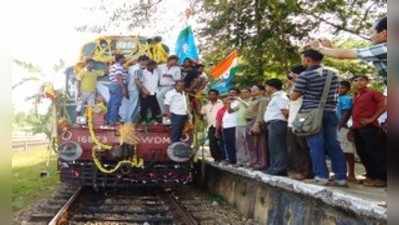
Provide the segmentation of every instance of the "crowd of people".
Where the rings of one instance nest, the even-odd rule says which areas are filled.
[[[373,45],[367,48],[357,49],[334,49],[327,40],[316,40],[309,44],[302,53],[302,64],[293,66],[284,80],[275,78],[268,80],[263,84],[231,89],[227,95],[222,95],[215,89],[206,90],[208,101],[200,107],[196,104],[192,104],[188,94],[204,91],[207,85],[207,79],[203,72],[204,66],[187,59],[181,66],[177,65],[178,60],[177,56],[170,56],[165,64],[160,65],[146,56],[140,56],[135,63],[126,70],[124,66],[125,60],[121,54],[115,57],[115,64],[111,65],[108,72],[111,83],[109,87],[110,98],[107,107],[106,121],[110,126],[122,122],[141,122],[148,119],[158,123],[162,123],[162,117],[171,119],[171,143],[181,141],[183,129],[190,113],[195,113],[206,122],[211,156],[218,163],[250,168],[263,171],[267,174],[275,176],[288,176],[296,180],[312,179],[316,184],[325,185],[347,186],[349,182],[361,183],[366,186],[381,187],[386,186],[386,131],[379,119],[386,110],[386,98],[382,92],[370,88],[372,77],[365,74],[356,74],[348,80],[342,79],[336,70],[322,65],[324,56],[346,59],[358,58],[374,64],[380,75],[386,79],[387,33],[387,21],[386,17],[378,21],[371,37]],[[79,103],[78,112],[82,111],[84,105],[94,105],[96,101],[96,78],[102,75],[93,69],[93,61],[89,58],[85,68],[78,77],[78,89]],[[303,113],[322,107],[322,123],[318,132],[306,136],[296,133],[296,121],[298,113]],[[359,180],[355,172],[356,152],[365,168],[364,179]],[[331,168],[334,175],[330,175],[327,159],[331,160]]]
[[[235,165],[263,171],[269,175],[286,176],[296,180],[312,179],[315,184],[326,185],[347,186],[349,182],[361,183],[366,186],[379,187],[386,187],[386,120],[383,115],[386,111],[386,96],[379,91],[371,88],[372,77],[364,74],[357,74],[346,80],[341,78],[335,69],[326,67],[322,63],[324,56],[328,56],[343,59],[359,59],[373,63],[386,85],[387,41],[387,17],[377,21],[371,36],[372,46],[360,49],[334,49],[327,40],[316,40],[309,44],[307,49],[302,52],[303,64],[293,66],[285,81],[278,79],[267,80],[264,85],[255,84],[251,87],[231,90],[227,96],[220,96],[216,90],[209,90],[208,94],[209,102],[202,107],[201,113],[208,123],[208,132],[210,152],[216,162]],[[306,112],[319,107],[323,105],[322,126],[317,133],[306,136],[295,133],[295,119],[299,112]],[[366,170],[361,179],[356,175],[355,166],[356,152]],[[326,159],[330,159],[333,176],[330,175]],[[322,101],[323,91],[326,97]],[[329,76],[330,80],[327,86]]]

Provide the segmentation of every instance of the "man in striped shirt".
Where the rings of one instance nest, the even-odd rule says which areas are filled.
[[[332,75],[332,81],[329,90],[326,104],[324,108],[322,127],[319,133],[306,137],[310,150],[314,174],[316,183],[326,185],[329,183],[329,173],[326,164],[325,154],[328,154],[332,162],[332,169],[336,176],[335,185],[343,186],[347,186],[347,176],[346,161],[341,148],[337,140],[337,131],[338,119],[336,114],[338,78],[337,74],[334,70],[322,67],[321,62],[323,58],[322,54],[316,50],[308,49],[303,52],[303,64],[307,66],[307,70],[301,73],[295,81],[294,90],[291,95],[291,100],[295,101],[301,96],[303,96],[303,102],[300,111],[304,111],[317,108],[319,106],[325,83],[328,75]]]
[[[109,69],[109,77],[111,84],[109,85],[110,99],[108,103],[108,108],[106,118],[108,125],[115,125],[119,120],[119,108],[121,105],[123,97],[127,92],[126,88],[126,84],[127,72],[123,65],[125,61],[125,57],[122,55],[115,55],[115,64],[111,65]]]
[[[370,35],[370,38],[373,44],[369,47],[357,49],[337,49],[333,48],[330,42],[326,40],[316,40],[309,45],[314,49],[319,51],[323,54],[330,57],[341,59],[360,59],[366,62],[373,63],[377,71],[379,76],[381,76],[386,85],[387,82],[387,16],[377,21],[374,27],[373,31]]]

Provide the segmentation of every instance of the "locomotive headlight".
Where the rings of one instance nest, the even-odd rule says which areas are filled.
[[[181,142],[177,142],[170,145],[167,150],[167,154],[170,159],[176,162],[186,162],[191,159],[192,155],[193,155],[193,151],[189,144]]]
[[[72,161],[76,160],[80,158],[82,154],[82,149],[80,145],[78,143],[74,142],[65,142],[59,146],[59,156],[62,160],[67,161]]]

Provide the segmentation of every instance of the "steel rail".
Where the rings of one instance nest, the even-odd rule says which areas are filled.
[[[178,202],[171,192],[167,192],[167,191],[162,195],[173,208],[176,212],[177,216],[181,217],[184,223],[184,225],[199,225],[199,223],[192,215],[192,214],[187,211],[187,209]]]
[[[77,198],[81,192],[81,187],[79,187],[74,193],[63,206],[52,219],[48,224],[49,225],[60,225],[65,224],[66,221],[65,221],[71,205],[72,205]]]

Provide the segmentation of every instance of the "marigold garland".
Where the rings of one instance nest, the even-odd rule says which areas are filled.
[[[142,168],[144,168],[144,164],[143,159],[139,159],[135,156],[131,159],[133,160],[125,160],[119,161],[115,167],[111,169],[107,169],[102,165],[101,161],[97,158],[96,154],[97,150],[95,149],[96,147],[94,146],[92,150],[92,157],[94,162],[98,169],[99,170],[103,173],[107,174],[111,174],[115,172],[123,165],[127,165],[131,167]]]
[[[96,146],[97,146],[99,151],[103,151],[110,150],[112,149],[112,145],[107,145],[100,142],[97,138],[94,130],[93,123],[93,111],[92,107],[87,107],[87,110],[88,126],[90,134],[91,137],[95,145]]]
[[[92,107],[88,107],[86,112],[88,120],[88,126],[91,137],[94,143],[92,150],[92,155],[93,161],[98,169],[103,173],[107,174],[111,174],[116,172],[123,165],[127,165],[131,167],[144,168],[144,162],[142,158],[138,158],[136,154],[130,160],[123,160],[118,162],[116,166],[110,169],[105,168],[97,157],[96,152],[103,152],[112,149],[112,145],[107,145],[100,142],[97,138],[94,130],[93,123],[93,111]],[[129,125],[121,129],[121,135],[120,144],[123,145],[124,141],[128,141],[132,144],[138,144],[138,139],[134,135],[134,131],[127,132],[129,128],[135,129],[133,125]]]

